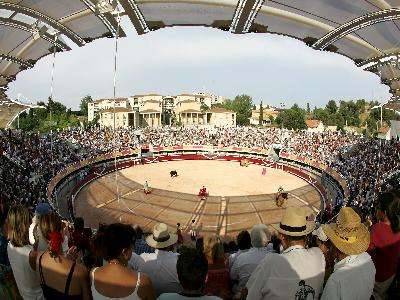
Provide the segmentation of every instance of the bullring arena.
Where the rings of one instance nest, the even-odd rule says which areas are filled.
[[[178,158],[174,160],[164,161],[157,160],[156,162],[148,160],[146,164],[137,164],[121,170],[117,174],[113,172],[97,178],[90,182],[82,188],[75,198],[74,205],[75,216],[84,216],[85,220],[90,227],[97,228],[100,223],[122,222],[132,224],[138,224],[149,232],[156,222],[164,222],[172,228],[179,222],[184,230],[188,230],[189,225],[193,219],[196,225],[203,234],[233,235],[244,229],[249,229],[255,224],[263,223],[269,225],[279,222],[286,207],[292,206],[299,207],[305,207],[316,214],[320,209],[323,199],[319,191],[308,180],[281,169],[277,165],[268,167],[256,164],[251,164],[247,167],[240,166],[239,161],[213,160],[208,159],[200,160]],[[277,207],[275,199],[277,191],[281,185],[288,194],[288,198],[282,207]],[[198,195],[199,190],[204,184],[210,196],[203,200]],[[147,195],[143,192],[143,184],[147,180],[151,188],[151,193]],[[170,177],[170,170],[177,170],[178,177]],[[120,196],[117,200],[117,189]]]

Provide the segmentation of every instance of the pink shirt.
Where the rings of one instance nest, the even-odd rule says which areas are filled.
[[[389,225],[382,222],[379,222],[371,227],[371,238],[370,245],[368,251],[372,258],[376,268],[376,275],[375,280],[378,282],[382,282],[388,279],[396,273],[400,257],[400,233],[394,233]]]

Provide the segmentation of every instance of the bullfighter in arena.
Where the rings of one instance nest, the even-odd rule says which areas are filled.
[[[277,191],[275,198],[275,202],[276,206],[281,207],[285,204],[285,200],[286,201],[288,197],[288,193],[280,186],[278,189],[278,193]]]
[[[146,180],[143,186],[143,190],[145,194],[150,194],[151,192],[151,190],[147,181]]]
[[[196,220],[194,218],[189,225],[189,234],[192,241],[196,241],[196,235],[195,224]]]
[[[284,191],[283,187],[281,186],[280,186],[276,195],[276,206],[278,207],[282,207],[285,202],[288,198],[288,193]]]
[[[203,186],[200,190],[198,194],[198,196],[202,197],[201,198],[201,200],[205,200],[208,196],[208,193],[205,186]]]

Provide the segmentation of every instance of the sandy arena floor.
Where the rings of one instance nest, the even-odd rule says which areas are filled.
[[[259,223],[271,224],[279,222],[285,207],[292,206],[300,207],[307,206],[316,211],[320,208],[321,199],[319,193],[305,181],[295,176],[279,170],[267,168],[266,175],[262,175],[262,166],[252,165],[241,168],[238,162],[219,161],[213,160],[208,161],[202,160],[197,161],[188,160],[165,162],[135,166],[118,172],[118,176],[120,200],[116,200],[116,188],[115,173],[104,176],[84,187],[75,200],[75,216],[84,216],[88,226],[97,228],[99,223],[121,222],[141,225],[147,230],[151,230],[155,223],[161,221],[174,228],[178,221],[185,230],[193,218],[204,234],[217,233],[221,235],[230,235]],[[275,206],[275,194],[280,185],[289,193],[289,198],[282,209]],[[206,186],[210,196],[202,202],[197,195],[202,185]],[[149,182],[152,193],[148,195],[143,194],[142,187],[145,180]],[[169,172],[176,169],[179,176],[171,179]]]

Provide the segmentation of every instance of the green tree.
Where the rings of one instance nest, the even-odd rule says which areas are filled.
[[[335,114],[337,112],[338,108],[336,102],[333,100],[331,100],[327,103],[326,108],[329,114]]]
[[[263,124],[263,107],[262,100],[260,104],[259,117],[259,125],[262,126]]]
[[[244,95],[237,95],[233,101],[229,100],[225,101],[225,108],[228,109],[232,110],[236,112],[237,120],[237,124],[240,125],[249,125],[252,109],[253,108],[252,97],[248,95],[242,94]]]
[[[327,125],[330,118],[330,114],[329,114],[328,110],[321,108],[316,108],[313,113],[313,118],[318,120],[322,121],[324,125]]]
[[[40,102],[38,104],[46,108],[34,108],[30,109],[28,113],[25,112],[20,115],[20,128],[27,131],[33,131],[48,132],[51,130],[64,129],[68,127],[75,127],[81,125],[77,117],[71,110],[66,108],[62,103],[55,101],[49,98],[49,100],[47,104]]]
[[[365,111],[366,101],[364,99],[360,99],[356,101],[356,105],[358,110],[360,113],[364,113]]]
[[[370,101],[369,104],[370,108],[374,107],[375,106],[379,106],[380,104],[378,101],[374,100],[372,101]]]
[[[276,119],[277,124],[284,127],[284,128],[298,130],[306,129],[307,127],[305,121],[305,110],[302,109],[296,104],[289,109],[281,111],[278,115]]]
[[[310,105],[311,104],[307,102],[307,113],[310,114],[311,112]]]
[[[88,115],[88,103],[92,103],[93,101],[92,97],[89,95],[87,95],[81,99],[80,106],[80,111],[81,115],[87,117]]]
[[[360,107],[353,101],[340,101],[339,112],[343,117],[348,126],[356,126],[356,127],[360,126],[361,121],[360,118],[360,112],[361,114]]]
[[[55,101],[50,97],[48,99],[48,103],[46,106],[46,110],[51,113],[56,115],[61,114],[66,112],[67,110],[66,106],[59,102]]]

